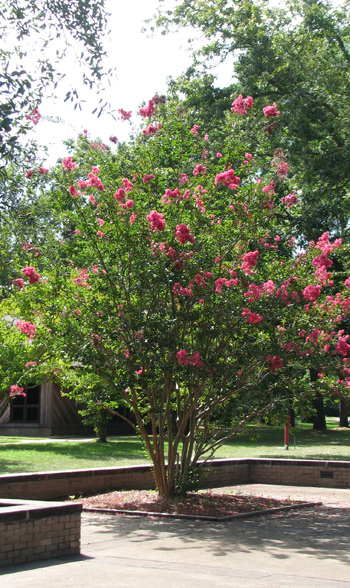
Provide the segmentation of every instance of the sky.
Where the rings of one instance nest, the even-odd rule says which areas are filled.
[[[177,78],[191,63],[191,55],[188,49],[188,39],[192,31],[184,30],[164,36],[158,32],[151,38],[141,31],[147,18],[151,18],[158,5],[158,0],[107,0],[107,11],[111,13],[109,24],[111,35],[105,45],[109,56],[105,63],[106,69],[112,66],[116,68],[116,75],[109,80],[111,86],[107,85],[103,97],[110,102],[118,118],[117,109],[122,108],[136,112],[143,101],[147,102],[156,92],[166,93],[168,75]],[[94,93],[86,88],[81,90],[83,98],[87,100],[82,112],[73,109],[71,102],[64,104],[62,96],[55,101],[51,98],[43,101],[40,110],[43,117],[33,131],[33,135],[38,142],[48,146],[50,155],[48,163],[53,164],[58,157],[65,155],[66,151],[62,141],[69,138],[76,138],[77,134],[86,128],[92,139],[98,138],[113,147],[109,140],[109,136],[114,135],[120,140],[127,140],[130,129],[130,124],[116,120],[107,114],[98,118],[90,114],[98,101]],[[228,63],[215,69],[219,85],[228,85],[232,79],[232,66]],[[59,117],[61,122],[51,122],[45,118]],[[67,83],[74,75],[74,67],[72,71],[67,73]],[[134,116],[138,123],[139,117]],[[168,0],[171,6],[173,0]]]

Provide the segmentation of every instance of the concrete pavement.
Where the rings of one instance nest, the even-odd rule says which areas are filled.
[[[121,588],[191,588],[242,587],[249,588],[279,588],[287,586],[330,588],[350,588],[350,490],[253,485],[234,488],[244,493],[254,493],[272,496],[291,496],[303,500],[321,500],[325,506],[305,510],[230,521],[223,523],[104,515],[84,513],[82,527],[82,557],[28,564],[5,570],[0,576],[0,587],[5,588],[61,588],[69,586],[80,588],[116,587]]]

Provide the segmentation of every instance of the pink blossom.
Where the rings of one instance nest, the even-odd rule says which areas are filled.
[[[244,317],[246,317],[245,322],[252,324],[261,322],[263,319],[263,317],[257,313],[253,312],[251,312],[248,308],[244,308],[244,309],[241,314]]]
[[[280,115],[280,111],[277,111],[276,108],[276,104],[274,101],[273,105],[267,106],[263,108],[263,112],[265,117],[273,117],[278,116]]]
[[[135,371],[136,376],[137,375],[141,375],[143,371],[143,368],[142,365],[140,369]]]
[[[146,218],[151,224],[151,229],[154,231],[158,230],[159,231],[163,231],[165,228],[165,223],[164,216],[162,213],[158,213],[156,210],[152,210],[149,215],[146,216]]]
[[[18,287],[20,289],[24,289],[24,280],[21,278],[17,278],[12,281],[12,285]]]
[[[345,356],[347,355],[350,349],[350,345],[347,342],[348,338],[349,340],[349,335],[345,336],[347,337],[338,336],[338,343],[339,344],[335,345],[335,349],[340,355]]]
[[[40,276],[36,271],[34,267],[30,266],[23,268],[22,271],[25,275],[25,276],[29,278],[29,283],[32,284],[33,284],[39,281],[40,277]]]
[[[191,357],[190,357],[185,349],[183,349],[178,352],[177,352],[176,356],[178,360],[179,365],[189,365],[196,366],[200,368],[204,368],[204,363],[201,361],[199,352],[195,351]]]
[[[88,182],[88,186],[94,187],[101,191],[105,190],[104,189],[104,187],[100,179],[95,174],[91,173],[88,174],[89,179]]]
[[[17,320],[16,325],[20,331],[24,334],[28,335],[30,339],[34,338],[37,332],[36,326],[30,323],[29,321]]]
[[[76,168],[77,168],[77,163],[73,161],[72,157],[70,156],[69,156],[62,159],[62,164],[65,170],[72,170]]]
[[[224,156],[219,152],[217,152],[216,155],[217,158],[221,158]]]
[[[303,296],[305,300],[314,301],[320,296],[321,290],[321,286],[319,285],[314,286],[312,285],[308,285],[302,292]]]
[[[276,167],[276,171],[277,175],[281,177],[288,174],[289,168],[289,167],[288,163],[284,162],[279,162]]]
[[[192,234],[191,235],[190,230],[188,226],[184,224],[178,224],[176,228],[175,237],[179,243],[184,244],[188,242],[194,243],[194,238]]]
[[[31,121],[34,125],[37,125],[39,121],[42,116],[39,112],[38,108],[35,108],[30,115],[26,116],[26,119]]]
[[[128,199],[126,203],[125,203],[127,208],[129,208],[129,209],[133,207],[134,203],[134,200],[130,199]]]
[[[11,385],[10,388],[10,397],[18,396],[20,395],[25,397],[26,395],[24,392],[24,391],[23,387],[19,387],[18,385]]]
[[[180,181],[182,185],[186,184],[189,180],[186,175],[185,173],[182,173],[180,177]]]
[[[198,132],[199,126],[197,124],[193,124],[195,125],[190,129],[190,132],[195,136],[199,135],[198,134]]]
[[[89,186],[89,182],[84,180],[78,180],[78,185],[79,189],[84,190]]]
[[[155,177],[154,174],[148,174],[150,175],[144,174],[143,177],[143,181],[144,183],[148,183]]]
[[[122,181],[125,191],[125,192],[129,192],[130,191],[134,188],[134,184],[129,180],[127,178],[123,178]]]
[[[149,124],[147,128],[145,129],[143,129],[142,133],[147,136],[153,135],[157,133],[158,128],[153,125],[154,124]]]
[[[330,259],[327,258],[327,254],[326,253],[322,253],[322,254],[317,256],[312,260],[312,264],[316,267],[322,270],[324,270],[328,267],[329,267],[334,264],[333,263]]]
[[[89,200],[92,205],[96,205],[96,200],[94,196],[92,195],[90,195]]]
[[[69,192],[72,197],[78,197],[79,194],[76,188],[72,185],[69,188]]]
[[[105,224],[105,220],[99,217],[96,218],[98,219],[96,219],[98,223],[99,223],[101,227]]]
[[[207,173],[207,168],[204,166],[200,164],[198,164],[193,171],[193,175],[196,176],[200,176]]]
[[[233,102],[230,110],[237,114],[246,115],[248,110],[253,108],[253,99],[250,95],[246,98],[245,98],[240,94]]]
[[[130,221],[129,219],[130,225],[133,225],[136,219],[137,215],[134,211],[130,216]]]
[[[237,189],[239,184],[240,178],[236,176],[233,169],[228,170],[220,173],[216,175],[215,180],[215,184],[217,184],[222,183],[223,185],[228,187],[233,190]]]
[[[119,111],[117,112],[121,115],[120,119],[121,121],[125,121],[130,119],[132,115],[132,111],[127,111],[122,108],[121,108],[117,110]]]
[[[104,233],[103,232],[99,230],[100,231],[95,232],[97,233],[95,234],[101,238],[102,238],[104,237]]]
[[[31,369],[29,368],[34,367],[37,365],[35,361],[30,361],[32,362],[28,362],[25,364],[25,368],[27,369]]]
[[[273,374],[275,373],[277,369],[281,369],[282,367],[282,359],[278,356],[271,357],[269,354],[267,357],[267,361],[270,367],[271,374]]]
[[[81,234],[81,231],[77,229],[76,230],[75,228],[74,233],[76,236]]]
[[[252,268],[256,265],[259,254],[258,250],[244,254],[242,259],[242,263],[240,267],[243,272],[247,274],[251,274],[252,272]]]
[[[114,199],[120,201],[118,202],[122,202],[123,201],[125,197],[125,193],[124,189],[120,187],[117,191],[114,196]]]
[[[245,159],[248,160],[252,160],[252,156],[251,154],[247,152],[245,155]]]
[[[289,208],[293,205],[298,203],[299,200],[297,196],[296,197],[296,192],[293,192],[287,195],[288,196],[283,197],[281,201],[287,205],[287,208]]]
[[[329,240],[329,233],[328,231],[324,233],[323,233],[316,244],[316,247],[322,251],[322,252],[327,254],[333,251],[334,248],[340,248],[342,243],[342,239],[336,239],[332,245]]]
[[[153,99],[149,100],[147,107],[141,107],[139,110],[140,113],[143,118],[147,118],[152,116],[154,114],[155,108],[155,104],[153,100],[151,100]]]

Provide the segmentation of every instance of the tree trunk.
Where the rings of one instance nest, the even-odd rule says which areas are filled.
[[[106,443],[107,443],[107,424],[102,424],[104,425],[96,425],[95,430],[97,437],[97,442]]]
[[[313,399],[312,403],[316,413],[313,417],[312,421],[313,423],[313,430],[319,431],[323,431],[327,430],[325,411],[324,403],[322,394],[320,392],[316,392],[315,398]],[[310,371],[310,378],[312,382],[316,382],[318,379],[318,370],[311,368]]]
[[[291,406],[288,411],[288,415],[290,419],[290,425],[293,429],[295,426],[295,412],[293,408]]]
[[[349,427],[348,416],[349,405],[348,398],[347,398],[343,396],[339,396],[339,427]]]

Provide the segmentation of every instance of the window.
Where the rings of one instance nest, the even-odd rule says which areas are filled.
[[[40,419],[40,385],[27,385],[24,390],[27,396],[18,396],[12,399],[11,404],[11,422],[16,423],[39,423]]]

